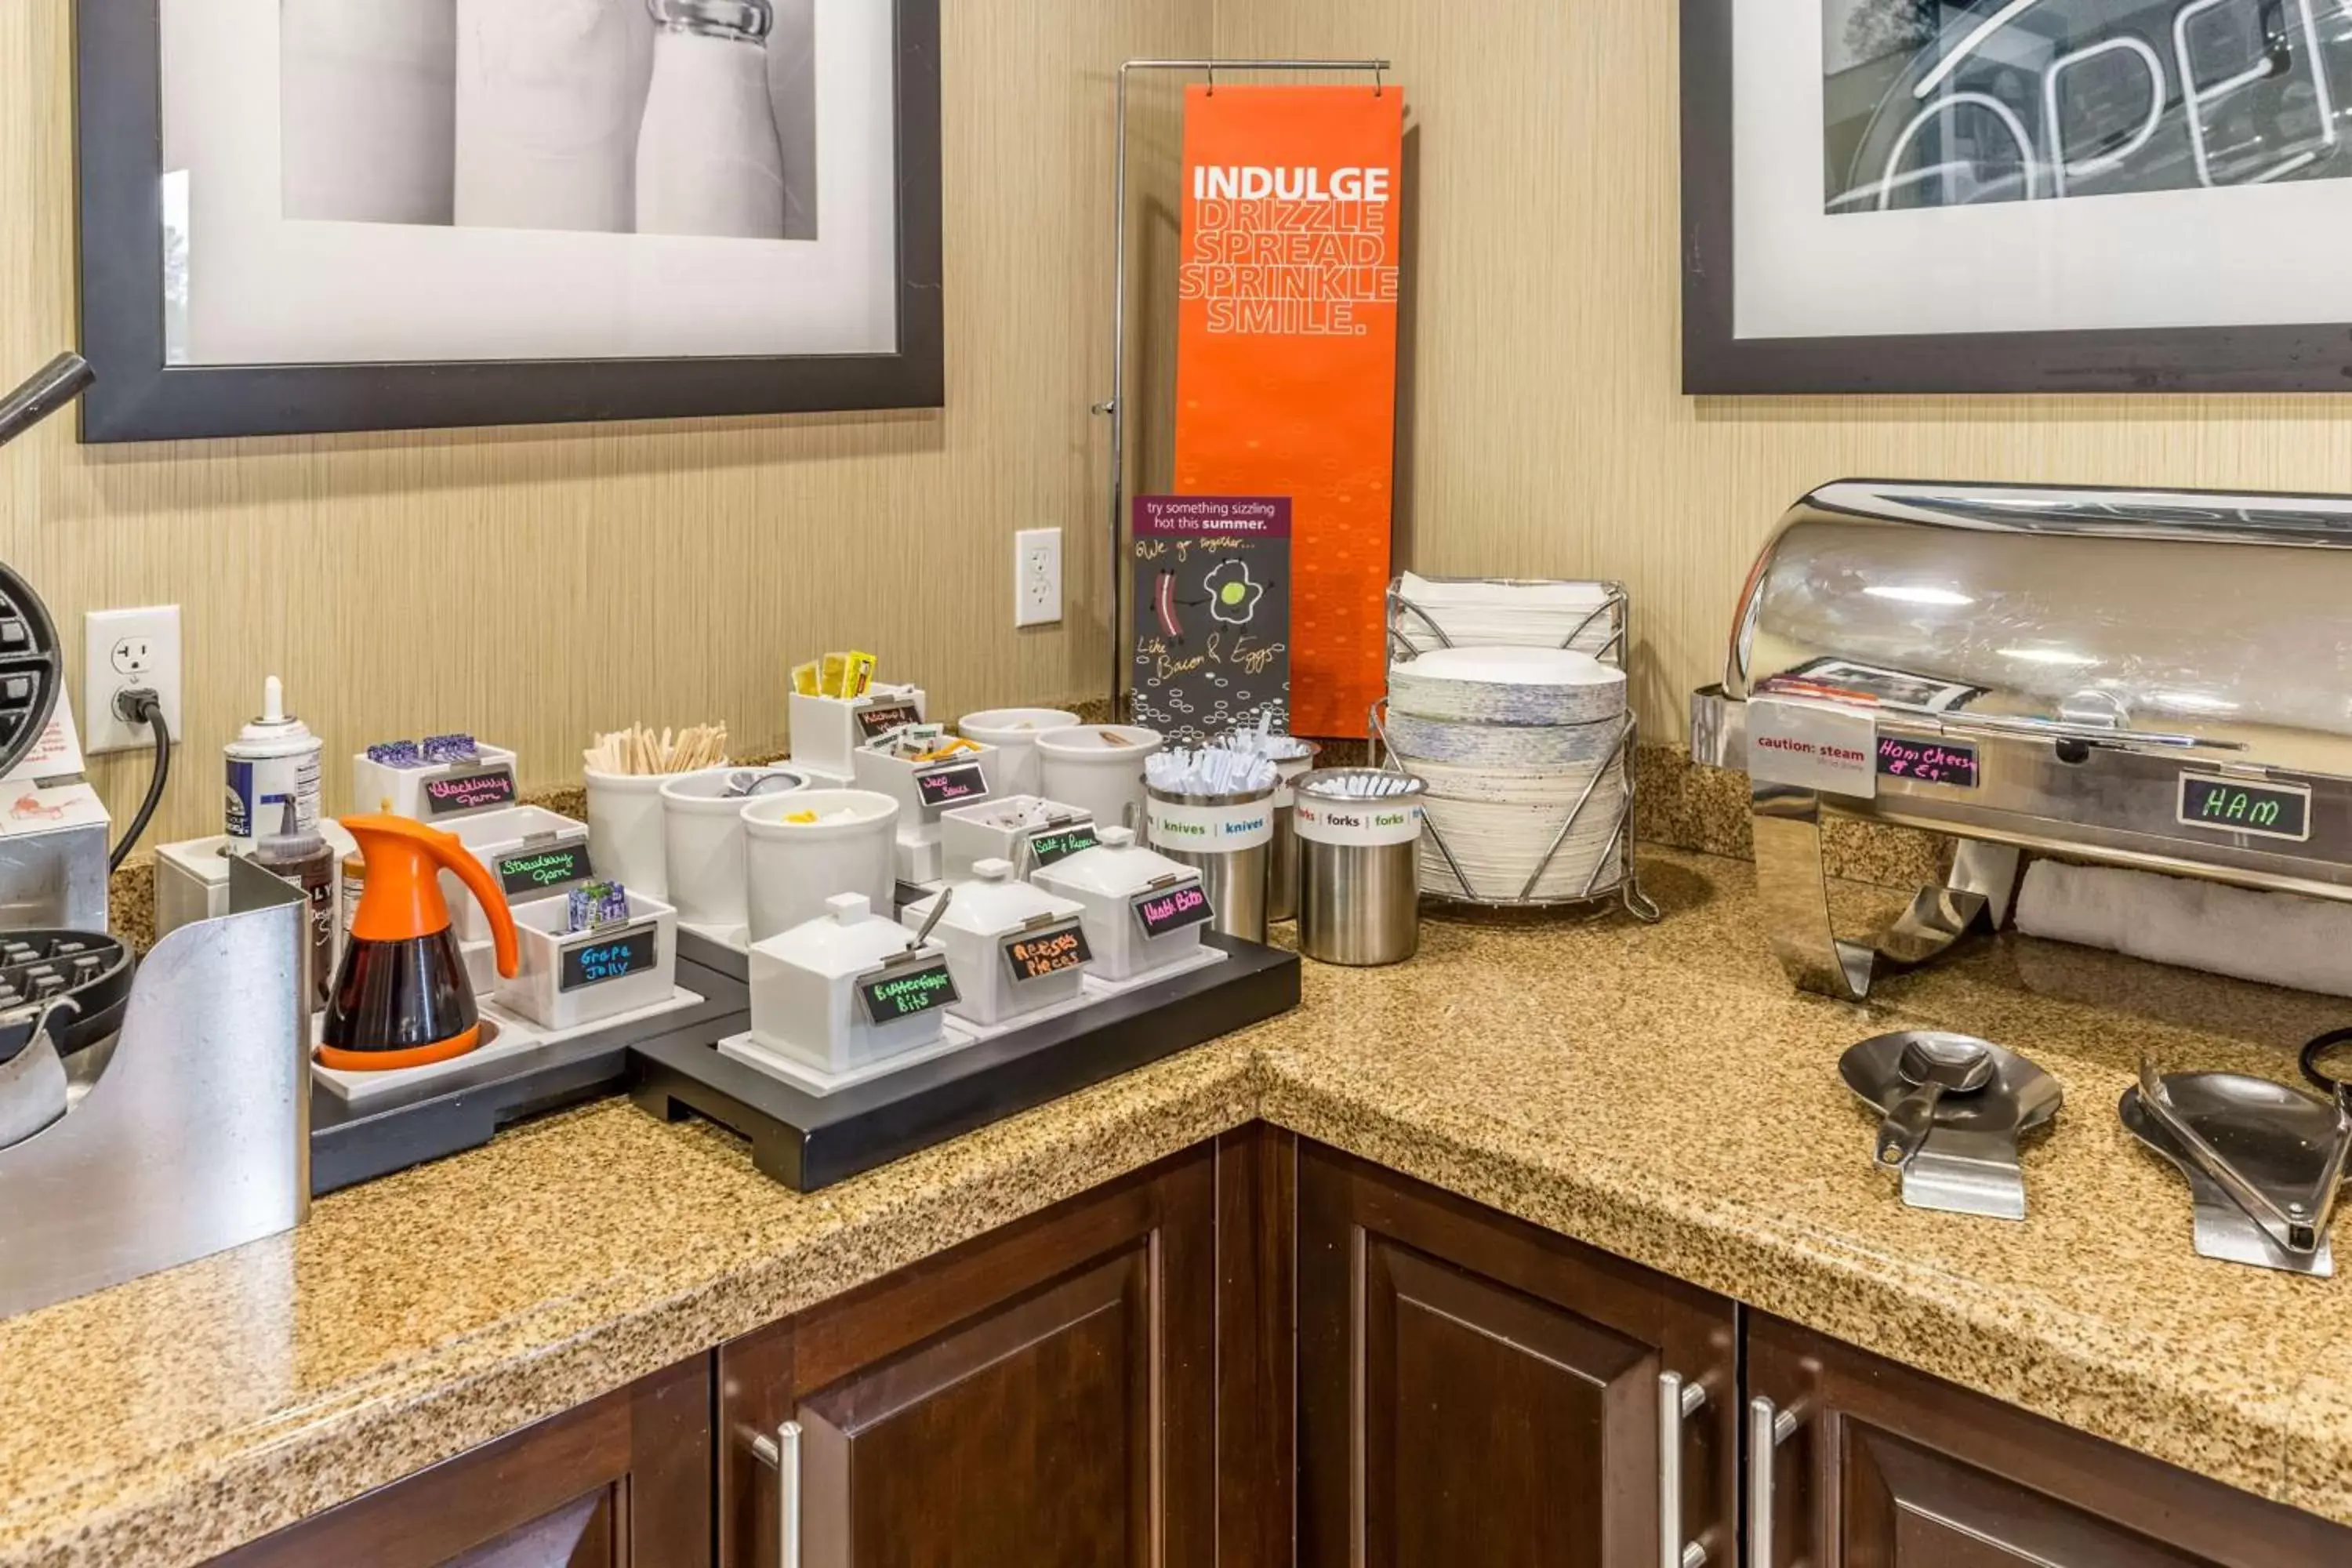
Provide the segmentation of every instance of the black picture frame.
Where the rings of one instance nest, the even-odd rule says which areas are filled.
[[[81,351],[99,374],[80,405],[84,443],[935,407],[945,405],[940,0],[891,0],[896,13],[898,209],[898,351],[888,354],[397,363],[177,367],[164,363],[160,0],[74,0]]]
[[[2352,392],[2352,323],[1742,340],[1734,333],[1734,9],[1742,0],[1681,0],[1683,391],[1687,395]]]

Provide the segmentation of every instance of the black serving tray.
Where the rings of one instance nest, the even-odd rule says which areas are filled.
[[[677,984],[706,1000],[646,1023],[591,1034],[524,1056],[495,1060],[436,1079],[410,1101],[358,1109],[313,1082],[310,1162],[312,1193],[320,1195],[487,1143],[501,1129],[529,1117],[621,1091],[629,1083],[633,1028],[659,1028],[663,1039],[709,1047],[748,1027],[748,997],[740,954],[731,973],[697,961],[730,951],[680,932]]]
[[[812,1096],[716,1050],[726,1031],[679,1031],[635,1046],[632,1097],[642,1109],[668,1121],[697,1113],[749,1139],[756,1168],[797,1191],[809,1192],[1292,1009],[1300,998],[1300,962],[1296,954],[1206,932],[1202,939],[1226,951],[1228,959],[824,1097]],[[730,951],[680,934],[681,960]]]

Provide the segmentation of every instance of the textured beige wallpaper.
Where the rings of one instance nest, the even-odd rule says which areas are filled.
[[[2315,398],[1685,400],[1678,386],[1674,3],[1639,0],[947,0],[949,410],[934,414],[80,448],[60,421],[0,454],[0,556],[32,575],[78,648],[86,609],[173,600],[185,606],[190,732],[166,826],[177,837],[217,820],[218,749],[276,669],[338,757],[373,737],[458,725],[520,749],[532,783],[563,778],[593,725],[722,717],[751,742],[781,731],[784,668],[820,648],[860,643],[929,684],[941,709],[1097,692],[1104,680],[1103,431],[1086,408],[1103,394],[1109,353],[1111,98],[1120,58],[1205,50],[1237,54],[1391,54],[1413,107],[1401,520],[1404,557],[1431,571],[1609,574],[1628,580],[1638,605],[1643,713],[1656,739],[1678,733],[1684,689],[1713,675],[1739,575],[1773,518],[1809,485],[1850,473],[2352,489],[2352,405]],[[68,0],[0,3],[0,377],[19,375],[75,338]],[[1176,127],[1167,82],[1139,94],[1137,288],[1167,299]],[[1044,521],[1068,529],[1071,620],[1059,630],[1011,630],[1011,531]],[[1137,323],[1131,455],[1144,479],[1165,475],[1167,336],[1149,311]],[[99,770],[119,813],[144,784],[143,762],[116,758]]]
[[[331,803],[341,805],[347,753],[374,738],[461,727],[520,750],[530,784],[574,776],[591,727],[722,718],[751,745],[782,733],[788,666],[828,647],[866,647],[890,676],[923,679],[938,710],[1096,693],[1105,682],[1104,432],[1087,409],[1108,390],[1113,94],[1118,61],[1208,49],[1211,0],[946,0],[944,49],[949,408],[942,414],[734,420],[81,448],[63,417],[0,453],[0,553],[43,593],[75,652],[76,701],[84,611],[174,601],[184,608],[187,730],[163,827],[170,838],[218,830],[222,742],[257,708],[264,675],[282,673],[294,708],[329,737]],[[0,0],[0,377],[11,383],[76,339],[69,0]],[[1013,631],[1011,533],[1041,523],[1066,528],[1070,617],[1062,628]],[[1146,257],[1167,247],[1166,199],[1146,199],[1173,184],[1174,97],[1150,89],[1139,97],[1136,229]],[[96,769],[121,822],[146,783],[144,758],[107,758]],[[1139,383],[1165,374],[1146,334]]]
[[[1627,581],[1636,605],[1643,713],[1652,739],[1680,734],[1686,689],[1718,674],[1734,596],[1760,540],[1788,503],[1816,483],[1853,475],[2352,489],[2352,398],[1688,399],[1679,395],[1676,0],[1218,0],[1217,45],[1225,55],[1392,57],[1412,106],[1408,161],[1408,333],[1399,493],[1403,558],[1436,573],[1606,575]]]

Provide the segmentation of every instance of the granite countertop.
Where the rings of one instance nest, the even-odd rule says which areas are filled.
[[[664,1124],[611,1100],[510,1131],[487,1148],[320,1201],[306,1229],[0,1326],[0,1563],[178,1568],[572,1405],[1258,1116],[1920,1368],[2240,1487],[2352,1524],[2352,1375],[2328,1364],[2352,1319],[2352,1281],[2294,1279],[2195,1258],[2181,1181],[2127,1138],[2113,1111],[2144,1047],[2171,1068],[2292,1073],[2291,1044],[2343,1020],[2344,1005],[2009,937],[1888,987],[1868,1008],[1794,994],[1763,949],[1748,865],[1662,852],[1644,860],[1663,925],[1432,920],[1414,963],[1370,973],[1308,966],[1299,1011],[813,1195],[792,1194],[754,1173],[742,1144],[704,1123]],[[2032,1215],[2022,1226],[1907,1210],[1868,1163],[1871,1121],[1836,1079],[1838,1050],[1897,1021],[1971,1029],[2030,1053],[2063,1083],[2067,1109],[2026,1155]]]

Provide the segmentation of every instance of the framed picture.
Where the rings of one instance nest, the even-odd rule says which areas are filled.
[[[1694,394],[2352,390],[2352,5],[2341,0],[1682,0],[1685,392]]]
[[[81,408],[87,442],[940,405],[943,402],[939,0],[76,0],[82,351],[99,374]]]

